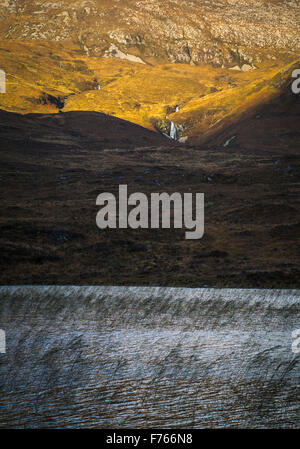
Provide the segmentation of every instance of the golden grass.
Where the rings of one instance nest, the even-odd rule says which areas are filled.
[[[299,60],[280,68],[276,67],[271,68],[267,71],[259,70],[248,72],[248,77],[240,74],[241,78],[234,88],[228,88],[201,98],[192,100],[187,104],[178,113],[170,115],[170,120],[174,120],[177,125],[184,125],[186,128],[185,134],[189,137],[195,137],[198,143],[203,142],[212,135],[226,127],[228,127],[251,114],[259,107],[267,103],[282,93],[282,86],[286,89],[292,80],[291,75],[293,69],[299,66]]]
[[[0,108],[8,111],[26,113],[32,112],[53,113],[58,112],[58,106],[48,101],[43,100],[44,93],[65,99],[64,111],[97,111],[118,117],[151,129],[158,120],[164,120],[168,110],[176,105],[180,105],[180,111],[174,115],[170,114],[170,118],[183,127],[182,135],[190,137],[208,136],[218,127],[229,124],[257,105],[267,100],[279,90],[273,86],[271,80],[284,66],[284,61],[266,62],[257,70],[242,72],[202,65],[194,67],[182,64],[170,64],[144,65],[117,59],[108,59],[82,56],[74,46],[55,43],[46,43],[1,41],[0,46],[0,67],[7,72],[7,93],[0,96]],[[101,90],[97,90],[97,84],[101,85]]]

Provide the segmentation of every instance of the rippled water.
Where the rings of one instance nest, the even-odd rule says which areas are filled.
[[[162,428],[263,427],[300,427],[300,390],[299,375],[300,355],[292,353],[292,331],[300,327],[300,292],[295,290],[175,289],[170,288],[84,287],[0,287],[0,329],[6,330],[7,352],[0,355],[0,427],[30,427]]]

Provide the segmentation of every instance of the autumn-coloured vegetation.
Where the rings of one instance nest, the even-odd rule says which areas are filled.
[[[180,137],[187,137],[194,142],[201,142],[227,126],[238,121],[248,113],[281,93],[281,87],[289,82],[292,69],[295,65],[280,60],[264,63],[258,68],[246,71],[240,71],[205,65],[194,66],[183,64],[139,64],[115,58],[99,58],[82,55],[75,46],[50,43],[42,43],[2,41],[0,45],[0,65],[7,73],[7,94],[0,96],[0,108],[11,112],[28,113],[54,113],[60,111],[97,111],[120,118],[153,130],[162,130],[161,123],[168,129],[169,120],[173,120],[178,127]],[[278,74],[281,81],[276,83],[272,81]],[[174,113],[176,106],[179,106],[179,112]]]

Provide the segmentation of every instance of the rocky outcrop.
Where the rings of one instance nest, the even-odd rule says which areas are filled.
[[[108,50],[104,53],[103,57],[110,58],[108,57],[113,57],[122,59],[127,60],[133,62],[145,64],[143,60],[140,58],[136,56],[120,51],[116,45],[115,44],[111,44]]]
[[[8,39],[64,41],[68,40],[77,43],[86,55],[121,57],[137,62],[142,62],[148,59],[192,64],[207,63],[217,66],[234,67],[252,66],[266,59],[276,58],[277,53],[284,54],[289,59],[300,52],[299,28],[300,10],[298,0],[283,0],[279,2],[275,0],[166,0],[162,2],[158,0],[93,0],[73,1],[67,0],[26,2],[22,0],[0,0],[0,38]]]

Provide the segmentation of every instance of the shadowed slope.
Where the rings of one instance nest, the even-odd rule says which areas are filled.
[[[85,143],[99,148],[127,148],[142,147],[156,145],[170,145],[170,141],[165,137],[152,131],[118,118],[109,116],[98,112],[87,112],[77,111],[55,114],[34,114],[22,115],[0,111],[0,130],[2,142],[22,141],[22,145],[27,145],[29,152],[32,146],[30,142],[62,146],[66,148],[76,147],[80,146],[85,151]]]
[[[296,156],[299,151],[300,141],[299,121],[300,115],[300,95],[293,94],[288,84],[282,92],[276,97],[259,106],[248,114],[245,118],[222,131],[215,133],[207,143],[208,147],[213,147],[217,145],[225,145],[224,150],[229,147],[242,148],[251,152],[264,149],[274,154],[279,150],[283,153]]]

